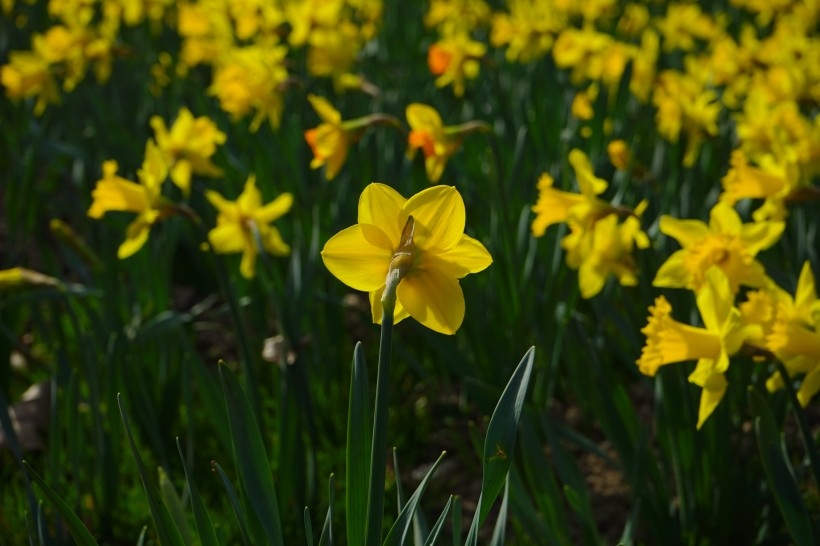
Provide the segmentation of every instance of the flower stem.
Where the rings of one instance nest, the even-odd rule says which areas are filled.
[[[804,445],[812,470],[815,486],[820,488],[820,453],[818,453],[817,446],[814,440],[807,422],[805,413],[798,399],[788,372],[783,364],[779,361],[775,361],[776,368],[781,376],[786,391],[795,414]]]
[[[383,311],[377,375],[377,385],[371,449],[371,458],[368,499],[366,546],[380,546],[384,511],[386,460],[386,438],[389,398],[390,364],[395,301],[395,292],[398,281],[398,272],[393,280],[389,278],[382,301]]]

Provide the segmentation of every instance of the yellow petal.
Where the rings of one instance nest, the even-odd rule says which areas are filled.
[[[335,125],[339,125],[342,120],[341,114],[325,98],[312,94],[307,97],[316,112],[323,121]]]
[[[289,193],[283,193],[271,202],[258,209],[253,215],[254,219],[260,224],[269,224],[287,213],[291,208],[293,201],[293,196]]]
[[[255,277],[255,266],[257,254],[257,249],[255,244],[248,235],[247,237],[243,237],[243,247],[244,245],[243,253],[240,265],[240,272],[243,277],[247,279],[251,279]]]
[[[212,190],[206,190],[205,195],[206,199],[222,214],[232,217],[236,217],[238,214],[237,208],[235,203],[227,200],[220,194]]]
[[[675,238],[684,249],[699,241],[710,234],[709,227],[704,223],[698,220],[681,220],[668,215],[663,215],[660,219],[659,227],[660,231],[666,235]]]
[[[435,331],[445,334],[454,334],[463,321],[465,310],[465,305],[463,293],[457,279],[443,274],[435,270],[420,270],[404,278],[399,284],[397,291],[398,299],[412,317],[423,325]]]
[[[360,196],[358,208],[358,223],[363,224],[371,224],[380,227],[388,237],[393,247],[397,248],[400,242],[401,232],[404,226],[400,224],[401,210],[407,199],[389,186],[381,183],[371,183],[364,190]]]
[[[144,218],[140,216],[136,219],[128,226],[125,240],[118,249],[118,259],[125,259],[131,256],[141,249],[147,240],[150,232],[151,222],[146,222]]]
[[[190,162],[186,160],[179,160],[171,170],[170,175],[172,182],[183,191],[183,195],[189,195],[191,182],[192,166]]]
[[[820,364],[818,364],[805,376],[797,393],[798,400],[803,407],[807,406],[811,399],[820,389]]]
[[[290,247],[282,238],[278,229],[272,226],[259,225],[260,239],[265,250],[271,254],[278,256],[287,256],[290,252]]]
[[[759,222],[744,224],[740,230],[740,235],[743,242],[750,255],[754,256],[759,252],[768,248],[775,244],[780,238],[785,228],[785,223],[778,221],[770,221],[768,222]]]
[[[581,192],[588,197],[601,194],[605,191],[608,185],[606,181],[595,176],[591,165],[588,158],[585,153],[578,149],[572,149],[569,155],[569,160],[576,174],[576,178]]]
[[[715,233],[731,235],[739,235],[741,232],[742,222],[738,214],[735,210],[733,206],[725,202],[719,202],[710,210],[710,222],[709,227]]]
[[[251,174],[246,182],[242,194],[236,199],[236,204],[240,212],[248,216],[252,216],[255,211],[261,207],[262,200],[260,192],[255,183],[255,175]]]
[[[431,133],[443,127],[443,122],[438,112],[433,108],[427,105],[418,103],[414,103],[407,106],[406,111],[406,115],[408,123],[413,130],[426,130]]]
[[[606,282],[607,272],[604,268],[600,267],[596,261],[587,259],[580,266],[578,276],[579,287],[582,298],[587,299],[591,298],[598,294],[603,288]]]
[[[239,223],[223,223],[210,230],[208,234],[208,238],[213,250],[217,253],[225,254],[241,252],[244,248],[243,243],[243,234]]]
[[[687,287],[690,282],[690,274],[685,264],[686,250],[678,250],[671,255],[661,266],[657,272],[652,284],[657,287],[678,288]]]
[[[734,305],[734,295],[731,289],[729,281],[723,270],[716,266],[712,266],[705,273],[705,283],[697,293],[697,305],[704,323],[707,329],[719,335]]]
[[[492,263],[492,257],[482,243],[463,233],[461,239],[457,245],[441,254],[429,253],[422,253],[419,257],[416,266],[421,269],[428,269],[435,268],[449,276],[457,278],[462,278],[468,274],[482,271]]]
[[[328,270],[342,282],[354,289],[370,292],[375,290],[384,285],[393,252],[389,238],[379,227],[368,224],[357,224],[341,231],[328,240],[321,253],[323,261]]]
[[[714,411],[725,394],[728,385],[726,380],[724,374],[715,372],[710,373],[700,370],[710,364],[699,362],[697,368],[690,377],[690,381],[702,387],[702,391],[699,408],[697,429],[700,429],[704,422]]]
[[[458,191],[452,186],[436,186],[424,190],[413,196],[405,203],[399,223],[403,227],[406,220],[410,214],[414,217],[416,227],[414,241],[417,247],[423,251],[435,250],[443,252],[458,244],[464,231],[466,216],[466,212],[462,198]]]
[[[92,193],[93,202],[87,213],[90,218],[101,218],[105,212],[114,211],[142,212],[149,207],[148,199],[145,186],[116,177],[110,178],[105,178],[99,181]]]

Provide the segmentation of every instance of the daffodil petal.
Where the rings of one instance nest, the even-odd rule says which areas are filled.
[[[385,290],[385,286],[383,286],[379,289],[370,293],[369,298],[374,324],[381,324],[383,319],[383,307],[381,302],[381,298]],[[395,302],[393,323],[396,324],[410,316],[406,309],[401,304],[398,300]]]
[[[291,209],[293,202],[293,196],[289,193],[283,193],[271,202],[257,210],[254,215],[255,220],[261,224],[269,224],[285,214]]]
[[[145,221],[142,217],[138,217],[127,228],[125,240],[118,249],[118,259],[125,259],[130,257],[142,248],[147,240],[150,232],[151,223]]]
[[[227,254],[241,252],[244,247],[243,239],[244,235],[238,224],[230,223],[226,223],[217,226],[209,231],[208,236],[209,241],[214,251],[218,253]]]
[[[714,332],[720,332],[729,316],[734,304],[734,296],[728,278],[721,268],[713,266],[706,271],[704,284],[697,293],[696,302],[704,323],[707,329]]]
[[[464,296],[458,280],[436,270],[421,270],[403,279],[399,284],[397,291],[397,298],[407,310],[411,316],[423,325],[435,331],[445,334],[454,334],[463,321],[465,310]]]
[[[412,129],[419,130],[427,130],[431,133],[433,129],[440,129],[443,125],[442,119],[437,111],[433,108],[427,105],[418,103],[412,103],[406,107],[406,115],[408,123]]]
[[[388,236],[379,227],[368,224],[357,224],[341,231],[328,240],[321,253],[324,264],[332,274],[344,283],[354,289],[369,292],[376,290],[384,285],[393,252]]]
[[[308,99],[315,111],[324,122],[336,125],[340,124],[342,120],[340,112],[333,107],[328,100],[320,96],[314,95],[309,95]]]
[[[243,277],[247,279],[251,279],[255,277],[255,266],[257,254],[257,249],[255,243],[248,237],[243,237],[243,253],[240,265],[240,272]]]
[[[278,229],[272,226],[268,226],[260,225],[259,228],[261,241],[266,252],[278,256],[287,256],[290,252],[290,247],[283,239]]]
[[[713,232],[730,235],[739,235],[743,225],[739,215],[735,210],[733,206],[725,202],[718,202],[710,211],[710,227]]]
[[[658,287],[676,288],[687,287],[690,281],[690,274],[685,265],[686,250],[678,250],[671,255],[661,266],[658,270],[654,279],[652,285]]]
[[[413,215],[415,222],[415,229],[414,242],[419,249],[426,251],[435,249],[445,251],[458,244],[464,231],[466,219],[466,213],[464,203],[460,194],[453,186],[436,186],[424,190],[413,196],[403,206],[399,224],[403,227],[405,221],[409,215]]]
[[[417,266],[422,269],[436,268],[451,277],[462,278],[468,274],[482,271],[492,263],[492,257],[482,243],[463,233],[461,239],[457,245],[441,254],[421,254]]]
[[[709,228],[705,223],[698,220],[681,220],[668,215],[664,215],[660,217],[659,227],[660,231],[666,235],[675,238],[683,248],[687,248],[710,234]]]
[[[380,227],[388,237],[394,247],[398,247],[404,225],[400,225],[401,210],[407,199],[391,187],[385,184],[377,183],[371,183],[365,188],[360,197],[358,208],[358,223],[363,224],[372,224]]]
[[[780,238],[785,228],[785,222],[771,221],[769,222],[759,222],[744,224],[740,230],[741,237],[749,253],[753,256],[775,244]]]

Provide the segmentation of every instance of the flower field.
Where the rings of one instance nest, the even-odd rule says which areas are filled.
[[[813,0],[723,0],[692,2],[601,0],[189,0],[1,0],[0,13],[0,545],[380,545],[817,544],[820,540],[820,301],[815,279],[820,273],[820,2]]]

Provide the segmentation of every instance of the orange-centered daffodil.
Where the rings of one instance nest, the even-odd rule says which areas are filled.
[[[461,325],[465,312],[464,296],[458,280],[468,274],[481,271],[492,263],[491,256],[482,244],[464,233],[466,214],[462,197],[453,186],[433,186],[407,199],[387,185],[373,183],[365,188],[359,200],[358,223],[334,235],[326,244],[322,252],[323,261],[330,272],[344,283],[354,289],[369,292],[374,322],[381,323],[383,314],[381,301],[390,271],[399,276],[394,313],[394,323],[411,316],[427,327],[440,333],[453,334]]]

